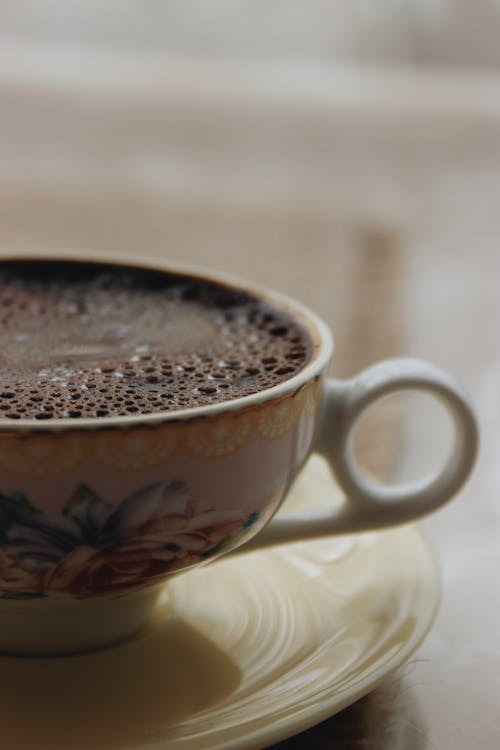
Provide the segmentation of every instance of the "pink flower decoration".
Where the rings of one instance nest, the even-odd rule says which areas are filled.
[[[246,518],[236,511],[217,511],[194,502],[185,484],[174,481],[155,484],[135,492],[115,508],[105,503],[87,487],[79,487],[60,517],[23,509],[23,515],[10,524],[7,535],[9,542],[6,550],[0,549],[0,589],[84,597],[117,592],[159,581],[179,570],[187,568],[221,551],[222,545],[234,545],[237,538],[257,520],[258,513]]]

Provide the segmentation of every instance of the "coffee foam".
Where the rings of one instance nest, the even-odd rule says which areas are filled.
[[[235,289],[184,276],[101,264],[17,262],[0,262],[0,418],[42,420],[153,414],[226,401],[259,392],[290,378],[304,366],[311,354],[311,341],[302,327],[285,313]]]

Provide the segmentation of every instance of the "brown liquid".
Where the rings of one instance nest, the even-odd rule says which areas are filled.
[[[232,288],[184,276],[103,264],[59,262],[0,261],[0,417],[50,419],[135,415],[176,410],[239,398],[277,385],[302,369],[311,355],[311,341],[304,329],[291,317],[256,298]]]

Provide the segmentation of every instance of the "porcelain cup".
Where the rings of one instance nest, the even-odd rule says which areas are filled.
[[[310,334],[313,356],[297,374],[276,386],[248,396],[196,408],[142,415],[44,421],[0,419],[0,652],[15,654],[62,654],[105,646],[129,636],[148,620],[165,583],[171,576],[183,574],[231,552],[323,536],[359,532],[409,522],[436,510],[456,494],[471,472],[477,448],[477,425],[466,395],[450,375],[426,362],[407,358],[379,362],[349,380],[337,381],[325,376],[334,348],[329,328],[310,310],[283,295],[208,271],[178,267],[163,262],[80,252],[46,254],[42,260],[117,264],[205,278],[247,291],[293,316]],[[352,447],[353,427],[366,408],[385,395],[402,389],[421,390],[435,395],[451,414],[454,426],[454,446],[446,463],[436,475],[410,485],[391,487],[377,484],[357,464]],[[324,455],[346,497],[343,506],[325,515],[287,519],[275,516],[302,466],[312,451]]]

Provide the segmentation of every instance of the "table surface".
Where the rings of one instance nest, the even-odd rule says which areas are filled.
[[[371,78],[367,87],[355,76],[346,78],[346,86],[306,89],[306,98],[319,116],[293,117],[298,132],[269,127],[264,138],[256,138],[260,123],[254,119],[237,144],[223,138],[193,147],[196,132],[172,120],[172,111],[148,76],[149,87],[122,96],[113,79],[100,78],[98,95],[56,84],[46,92],[40,77],[31,90],[27,82],[0,81],[0,95],[7,137],[0,144],[3,179],[0,189],[0,250],[69,246],[133,250],[187,260],[241,274],[294,295],[315,308],[334,328],[338,345],[331,372],[341,378],[382,357],[408,354],[432,360],[455,374],[471,393],[482,431],[481,449],[474,475],[453,503],[422,522],[439,554],[444,594],[436,623],[412,661],[365,698],[328,721],[279,745],[281,749],[334,747],[338,750],[427,750],[489,750],[500,746],[500,517],[497,495],[500,489],[500,339],[500,270],[498,196],[500,189],[500,139],[493,92],[498,90],[498,80],[476,84],[452,79],[448,88],[429,76],[418,80]],[[448,432],[437,409],[417,400],[388,402],[364,437],[363,453],[370,468],[395,479],[416,475],[439,461]],[[181,155],[190,168],[178,170]],[[207,190],[222,173],[215,191]]]

